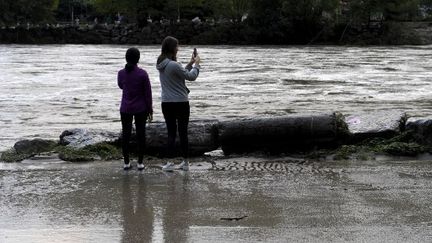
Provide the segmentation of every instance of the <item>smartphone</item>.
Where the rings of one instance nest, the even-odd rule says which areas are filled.
[[[197,50],[198,49],[194,48],[193,55],[194,58],[198,55]]]

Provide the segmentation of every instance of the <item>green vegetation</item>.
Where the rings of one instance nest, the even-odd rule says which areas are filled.
[[[25,152],[27,151],[18,152],[13,148],[3,152],[0,157],[0,161],[7,162],[19,162],[25,159],[30,158],[37,154],[42,153],[48,152],[53,153],[58,153],[60,159],[65,161],[76,162],[83,162],[99,160],[114,160],[121,159],[122,157],[121,149],[111,144],[105,143],[99,143],[94,145],[90,145],[83,148],[73,148],[66,146],[48,146],[44,149],[41,150],[36,153],[32,152]]]
[[[312,151],[304,156],[309,159],[316,159],[331,158],[334,160],[359,160],[363,161],[370,160],[374,160],[377,155],[399,156],[414,157],[426,153],[432,153],[432,147],[427,145],[419,144],[413,136],[412,131],[406,131],[392,138],[386,139],[377,137],[371,138],[357,144],[342,145],[335,150],[321,149]]]
[[[82,162],[98,160],[114,160],[122,158],[121,150],[117,147],[113,145],[106,143],[100,143],[93,145],[89,145],[83,148],[73,148],[65,146],[58,146],[55,151],[59,153],[59,158],[66,161],[75,162]]]
[[[393,156],[416,156],[420,154],[428,152],[432,152],[432,148],[417,143],[410,132],[405,132],[401,134],[390,139],[378,138],[374,138],[355,145],[344,145],[339,148],[333,152],[335,160],[344,160],[353,158],[365,160],[376,154],[385,154]]]
[[[36,1],[30,0],[2,0],[0,3],[0,24],[10,24],[25,23],[29,22],[34,23],[47,22],[54,21],[54,16],[53,14],[56,10],[58,6],[58,0],[40,0]]]
[[[15,162],[19,162],[32,156],[31,154],[19,153],[14,149],[13,148],[3,152],[0,157],[0,161],[6,162],[9,163]]]
[[[32,140],[23,140],[16,143],[14,147],[2,153],[0,157],[0,161],[9,162],[18,162],[28,158],[32,157],[37,154],[49,152],[55,149],[57,145],[57,141],[38,139],[34,139]]]

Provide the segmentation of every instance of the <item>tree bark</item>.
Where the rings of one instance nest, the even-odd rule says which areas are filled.
[[[263,151],[273,153],[304,151],[312,149],[316,147],[335,147],[339,145],[339,138],[346,136],[347,130],[343,117],[336,114],[321,115],[291,116],[272,118],[252,119],[223,122],[219,123],[219,141],[225,154],[250,152],[257,151]]]
[[[188,128],[189,150],[189,156],[198,156],[202,155],[206,152],[209,152],[215,150],[219,147],[217,136],[217,121],[201,121],[197,122],[190,122]],[[167,131],[165,123],[161,122],[154,122],[147,125],[146,130],[146,147],[145,152],[146,154],[155,155],[160,157],[164,157],[168,155],[167,146]],[[179,138],[177,133],[176,144],[176,150],[175,154],[179,156],[181,155]]]

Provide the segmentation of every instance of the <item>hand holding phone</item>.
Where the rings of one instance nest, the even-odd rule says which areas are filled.
[[[194,58],[198,55],[197,50],[198,49],[194,48],[193,55]]]

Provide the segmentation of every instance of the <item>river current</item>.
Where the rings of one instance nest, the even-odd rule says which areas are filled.
[[[191,106],[191,120],[212,119],[224,120],[247,117],[271,117],[297,113],[325,113],[340,111],[346,115],[379,110],[391,110],[404,111],[415,117],[423,117],[432,115],[432,46],[361,47],[317,46],[293,46],[283,47],[261,46],[197,46],[202,60],[202,69],[198,80],[189,83]],[[53,139],[58,137],[63,130],[70,128],[99,128],[120,131],[119,110],[121,91],[117,86],[117,71],[125,66],[124,55],[128,46],[110,45],[0,45],[0,151],[7,149],[20,139],[37,137]],[[163,121],[160,106],[160,87],[155,62],[161,46],[137,46],[141,51],[140,66],[148,71],[153,89],[154,117],[155,121]],[[193,46],[180,46],[179,62],[186,63],[192,52]]]

